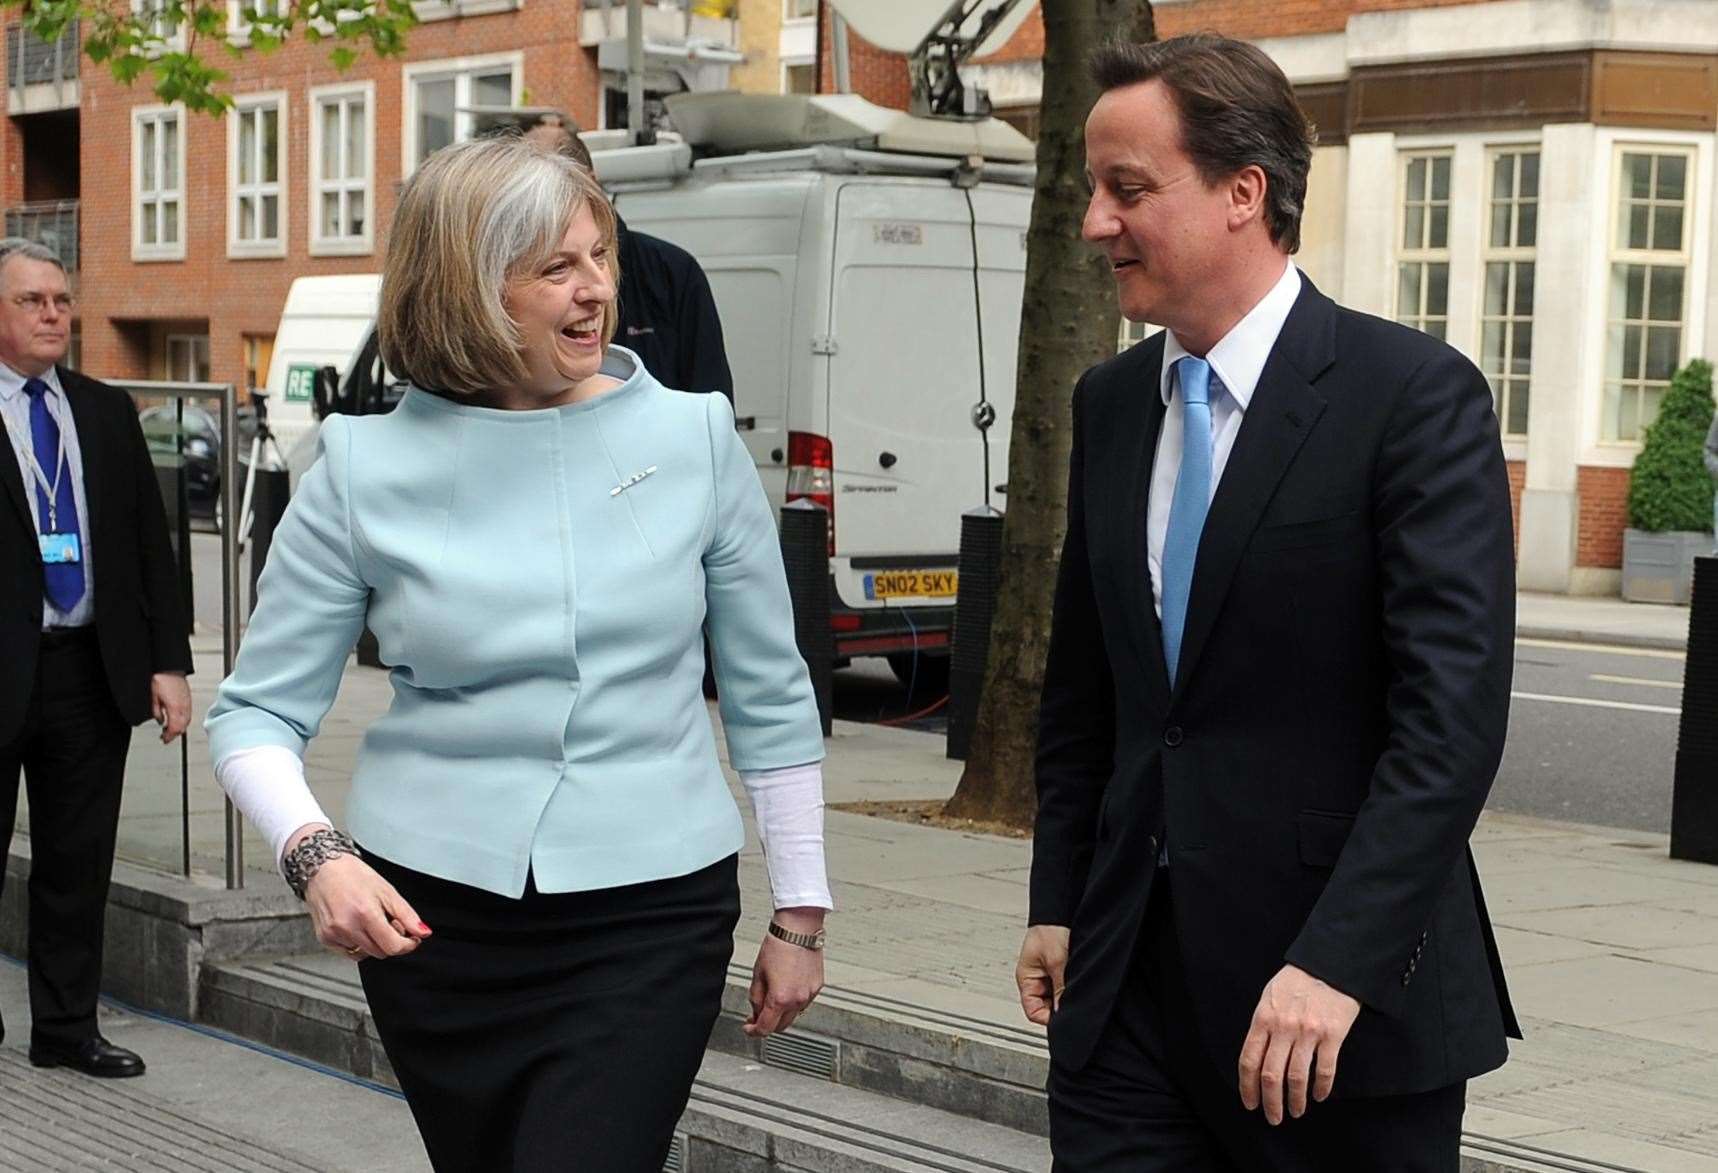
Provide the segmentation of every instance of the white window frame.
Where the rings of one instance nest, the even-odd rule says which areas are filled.
[[[520,105],[524,87],[524,54],[521,49],[512,52],[410,63],[401,68],[402,153],[401,174],[403,180],[414,173],[418,163],[417,86],[420,82],[446,76],[467,77],[473,73],[493,70],[505,65],[512,72],[512,104]],[[455,142],[471,137],[468,125],[461,130],[466,116],[456,115]],[[471,105],[469,100],[459,96],[459,89],[470,90],[468,81],[464,86],[456,85],[455,108]]]
[[[170,36],[164,38],[166,51],[182,52],[186,50],[188,43],[186,29],[186,22],[182,20]],[[140,16],[148,12],[160,12],[165,6],[160,0],[131,0],[131,13]]]
[[[288,240],[288,164],[289,120],[286,91],[268,91],[234,95],[234,104],[226,118],[228,134],[227,201],[227,256],[232,259],[277,258],[286,256]],[[240,121],[242,117],[273,107],[277,120],[276,153],[276,179],[270,183],[255,183],[241,187],[239,176]],[[275,196],[278,236],[245,241],[239,237],[240,201],[247,196],[258,199],[258,225],[261,230],[260,200],[267,195]]]
[[[130,216],[132,227],[132,259],[139,262],[162,261],[181,261],[185,259],[188,222],[186,191],[186,143],[187,121],[185,108],[181,102],[170,105],[138,106],[131,110],[131,193]],[[158,230],[156,243],[146,245],[143,241],[141,205],[143,200],[141,147],[143,122],[150,121],[159,125],[171,119],[178,125],[176,169],[178,181],[176,188],[154,188],[155,207],[171,199],[177,207],[177,240],[170,244],[160,243]],[[158,180],[161,169],[157,166]]]
[[[309,253],[316,256],[366,255],[374,252],[375,226],[375,181],[376,171],[375,118],[376,114],[375,83],[369,80],[355,83],[340,83],[312,88],[308,93],[309,144],[308,225]],[[363,184],[364,232],[358,236],[325,237],[322,233],[321,200],[326,185],[352,190],[351,181],[327,181],[322,174],[322,129],[321,106],[326,102],[361,98],[364,104],[365,144],[365,167]]]
[[[277,15],[289,0],[227,0],[228,16],[228,39],[236,44],[249,44],[252,26],[248,14],[265,8],[272,9]]]
[[[199,342],[204,353],[204,359],[212,373],[212,362],[210,358],[210,339],[208,334],[168,334],[164,336],[163,347],[164,368],[168,381],[180,381],[180,373],[173,369],[173,351],[176,343],[186,343],[190,345],[194,366]],[[197,373],[194,369],[186,381],[198,381],[195,377]]]
[[[811,23],[816,20],[816,4],[814,0],[812,4],[812,12],[808,14],[796,14],[794,10],[795,0],[782,0],[782,23],[787,25]]]
[[[1392,317],[1397,322],[1424,331],[1426,323],[1436,319],[1443,323],[1442,339],[1448,340],[1451,320],[1450,305],[1452,293],[1452,251],[1450,245],[1454,224],[1456,149],[1453,144],[1434,147],[1404,148],[1398,152],[1398,184],[1393,216],[1392,237],[1395,243],[1396,262],[1391,285]],[[1445,212],[1444,244],[1436,249],[1423,244],[1410,247],[1405,238],[1406,211],[1410,202],[1421,203],[1428,211],[1436,202],[1431,196],[1429,163],[1427,192],[1425,200],[1411,200],[1408,185],[1412,164],[1417,160],[1445,160],[1449,167],[1448,195],[1441,202]],[[1425,314],[1430,268],[1434,265],[1442,265],[1445,273],[1445,300],[1442,314]],[[1420,266],[1419,302],[1410,313],[1401,304],[1401,272],[1408,265]],[[1430,214],[1422,219],[1422,242],[1430,236]]]
[[[419,21],[425,22],[522,10],[524,0],[413,0],[413,10]]]
[[[1605,228],[1604,262],[1600,278],[1599,307],[1601,326],[1594,444],[1600,449],[1632,455],[1640,449],[1643,438],[1608,437],[1610,366],[1610,330],[1617,324],[1650,329],[1657,319],[1612,319],[1611,302],[1613,275],[1618,266],[1639,264],[1659,269],[1682,269],[1682,307],[1677,321],[1678,347],[1672,373],[1687,362],[1697,343],[1693,310],[1698,305],[1695,264],[1698,218],[1706,212],[1697,201],[1707,177],[1701,150],[1686,141],[1640,141],[1632,139],[1613,141],[1609,155],[1608,201],[1603,209]],[[1622,242],[1623,158],[1632,154],[1682,157],[1685,161],[1682,236],[1677,250],[1626,248]],[[1630,380],[1626,371],[1622,381],[1645,385],[1649,380]],[[1637,433],[1646,429],[1637,411]],[[1650,280],[1642,298],[1650,303]]]
[[[1475,348],[1477,363],[1493,386],[1494,406],[1505,443],[1526,441],[1527,431],[1509,432],[1505,389],[1496,380],[1519,384],[1521,394],[1531,397],[1533,316],[1523,318],[1514,313],[1518,265],[1534,265],[1535,289],[1535,315],[1539,298],[1537,283],[1537,243],[1539,227],[1542,223],[1543,151],[1538,141],[1489,144],[1485,153],[1484,186],[1484,212],[1481,223],[1481,263],[1479,273],[1479,325]],[[1494,193],[1495,170],[1501,157],[1536,155],[1541,173],[1531,200],[1537,216],[1533,245],[1519,244],[1520,207],[1526,202],[1521,196],[1520,162],[1515,163],[1512,194],[1503,201],[1510,207],[1510,244],[1493,245],[1490,226],[1499,199]],[[1485,304],[1489,270],[1493,264],[1509,265],[1502,315],[1487,314]],[[1503,330],[1502,371],[1485,370],[1484,338],[1487,324],[1500,324]],[[1516,332],[1527,330],[1530,368],[1521,374],[1511,370]]]

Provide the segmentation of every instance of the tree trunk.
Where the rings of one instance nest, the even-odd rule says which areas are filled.
[[[1003,538],[1003,563],[982,696],[966,767],[946,813],[1030,827],[1036,808],[1033,768],[1039,700],[1048,645],[1057,563],[1064,534],[1072,388],[1081,372],[1116,352],[1119,322],[1112,276],[1102,255],[1081,240],[1080,230],[1088,195],[1084,179],[1083,125],[1098,93],[1087,72],[1087,57],[1102,40],[1119,32],[1135,39],[1155,40],[1153,13],[1147,0],[1041,0],[1045,45],[1035,193],[1029,230]]]

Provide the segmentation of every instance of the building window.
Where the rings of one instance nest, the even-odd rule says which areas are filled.
[[[373,86],[367,82],[363,87],[320,90],[311,93],[310,196],[311,252],[317,254],[367,252],[372,251]]]
[[[1636,443],[1657,414],[1658,405],[1681,358],[1689,258],[1692,151],[1619,151],[1616,209],[1611,252],[1606,368],[1600,439],[1607,442]]]
[[[784,63],[783,68],[783,83],[782,92],[786,94],[814,94],[816,90],[816,63]]]
[[[184,259],[182,178],[184,171],[183,111],[179,108],[153,107],[133,110],[133,258],[139,260]]]
[[[247,393],[252,390],[264,388],[272,355],[275,339],[275,335],[255,335],[247,334],[242,336],[244,363],[244,385],[241,391]]]
[[[783,19],[788,21],[813,19],[817,16],[818,0],[783,0]]]
[[[429,63],[406,67],[404,81],[406,92],[406,153],[408,173],[436,150],[484,131],[495,120],[472,112],[473,107],[511,107],[517,104],[522,57],[518,53],[505,58]]]
[[[209,339],[206,335],[168,335],[165,340],[166,346],[166,378],[170,381],[195,382],[210,382]]]
[[[1396,320],[1441,339],[1447,334],[1449,279],[1449,218],[1452,157],[1451,153],[1405,155],[1405,173],[1402,233],[1399,252]]]
[[[229,256],[284,256],[285,230],[282,214],[284,179],[284,107],[282,94],[239,96],[235,109],[229,115]]]
[[[254,18],[261,17],[273,20],[279,18],[283,12],[283,0],[228,0],[228,33],[234,40],[244,41],[249,39]]]
[[[1501,150],[1492,155],[1488,230],[1484,254],[1484,294],[1481,323],[1481,367],[1491,385],[1503,435],[1521,439],[1527,432],[1534,296],[1539,167],[1538,149]]]
[[[157,38],[162,42],[163,46],[149,46],[142,52],[153,54],[163,47],[169,50],[182,51],[186,48],[185,28],[182,22],[174,21],[167,9],[166,0],[132,0],[131,9],[133,14],[144,19],[147,34]]]

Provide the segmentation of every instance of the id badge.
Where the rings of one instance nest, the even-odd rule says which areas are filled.
[[[39,534],[39,543],[42,560],[46,564],[77,563],[81,561],[81,547],[78,532],[57,532],[51,533]]]

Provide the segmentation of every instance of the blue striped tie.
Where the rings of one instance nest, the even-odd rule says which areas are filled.
[[[1212,454],[1212,425],[1210,405],[1211,368],[1204,359],[1187,355],[1176,362],[1183,421],[1183,448],[1162,556],[1162,632],[1170,685],[1175,683],[1198,547],[1211,498]]]
[[[26,380],[23,388],[30,401],[29,410],[33,449],[37,463],[51,484],[58,475],[58,485],[51,510],[48,491],[37,481],[39,531],[78,534],[79,530],[72,475],[69,467],[61,468],[62,458],[60,428],[49,409],[45,396],[49,388],[43,380],[32,378]],[[86,592],[84,567],[81,561],[44,563],[45,594],[54,608],[63,613],[71,611]],[[58,529],[50,526],[51,513]]]

